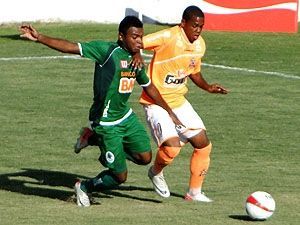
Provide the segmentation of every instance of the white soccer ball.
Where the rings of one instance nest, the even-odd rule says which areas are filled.
[[[273,198],[269,193],[261,191],[257,191],[248,196],[248,197],[246,201],[246,205],[245,206],[247,214],[253,219],[256,220],[265,220],[272,216],[275,210],[275,202]]]

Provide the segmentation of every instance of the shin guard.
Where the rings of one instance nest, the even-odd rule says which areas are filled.
[[[163,169],[166,166],[170,164],[179,153],[181,148],[182,147],[177,147],[161,146],[158,151],[156,155],[156,157],[153,168],[153,172],[156,174],[160,173]]]
[[[190,180],[189,185],[190,189],[197,189],[201,190],[201,188],[208,170],[210,162],[210,155],[212,147],[212,146],[211,142],[209,145],[201,149],[194,149],[194,151],[191,158],[190,165]]]

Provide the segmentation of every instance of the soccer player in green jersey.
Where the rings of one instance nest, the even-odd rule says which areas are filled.
[[[30,25],[23,25],[20,27],[21,37],[38,42],[61,52],[68,53],[77,54],[95,61],[94,84],[94,94],[93,103],[90,110],[89,118],[93,130],[96,135],[101,154],[99,159],[102,165],[108,169],[101,172],[95,177],[91,179],[76,182],[75,189],[78,206],[90,206],[90,201],[88,193],[110,189],[117,186],[126,181],[127,177],[127,171],[126,158],[140,165],[146,165],[151,162],[152,156],[149,138],[146,131],[128,104],[128,99],[133,89],[135,80],[157,104],[166,110],[170,115],[176,124],[181,125],[181,123],[160,95],[158,91],[147,76],[144,68],[140,69],[131,69],[130,63],[134,54],[140,51],[142,47],[143,25],[139,19],[133,16],[128,16],[123,19],[119,25],[119,33],[117,42],[92,41],[87,43],[76,43],[65,40],[47,36],[40,33]]]

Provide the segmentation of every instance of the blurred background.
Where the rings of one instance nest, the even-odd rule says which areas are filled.
[[[126,14],[133,14],[138,16],[146,23],[174,24],[180,22],[181,16],[184,9],[190,5],[197,5],[205,12],[206,18],[205,29],[210,30],[235,31],[276,32],[283,32],[294,33],[298,31],[299,13],[299,0],[193,0],[180,0],[176,1],[168,0],[112,0],[108,1],[90,0],[81,1],[57,0],[53,0],[45,4],[43,1],[29,0],[25,1],[11,0],[9,1],[2,1],[0,5],[0,24],[14,22],[34,22],[38,21],[42,22],[75,21],[80,22],[87,21],[105,23],[119,23]]]

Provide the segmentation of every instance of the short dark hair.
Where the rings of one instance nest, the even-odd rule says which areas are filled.
[[[126,35],[127,32],[130,27],[143,28],[143,24],[140,20],[140,19],[134,16],[127,16],[120,22],[119,27],[119,32],[125,35]]]
[[[199,17],[204,18],[204,14],[202,10],[198,7],[193,5],[188,7],[184,10],[182,17],[182,19],[186,20],[186,21],[190,20],[193,16],[195,16]]]

